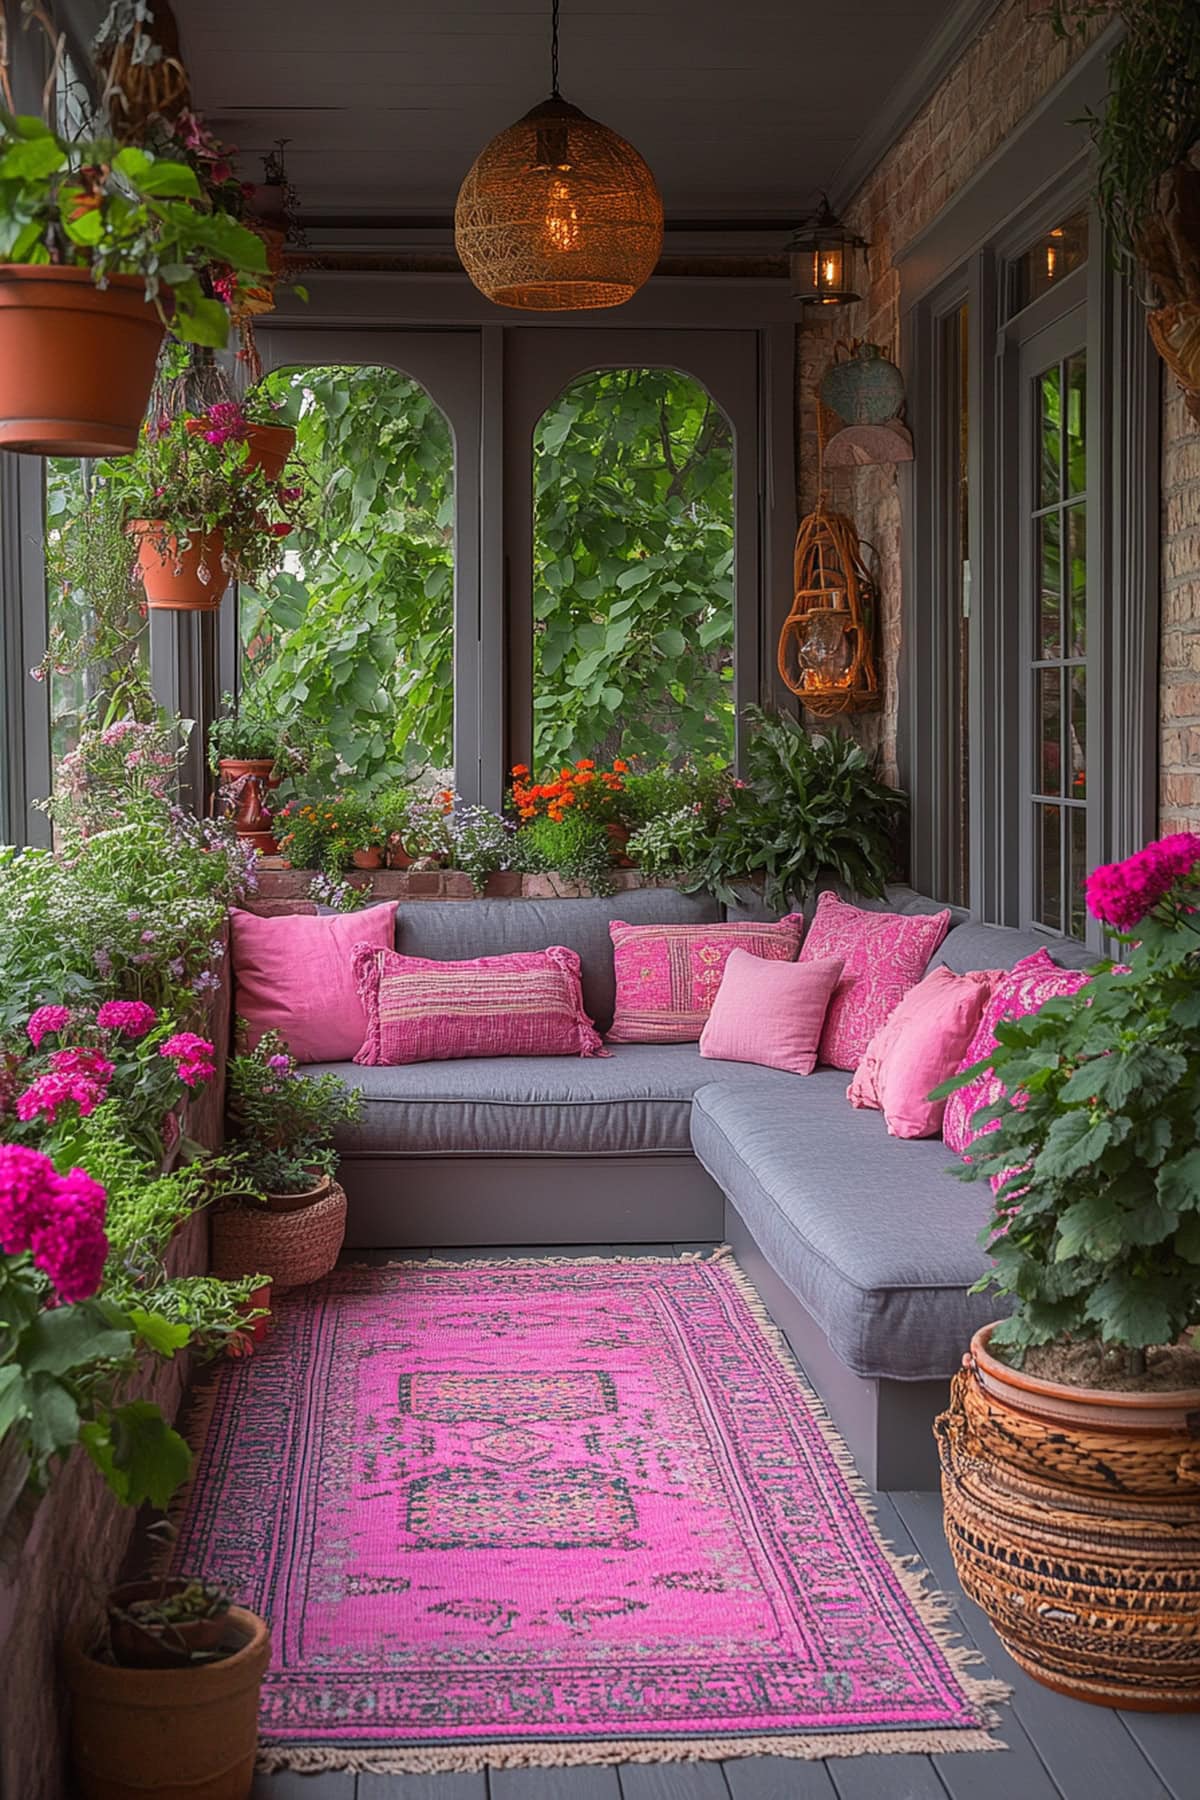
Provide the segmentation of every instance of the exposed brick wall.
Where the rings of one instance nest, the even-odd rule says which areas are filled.
[[[1200,830],[1200,424],[1190,417],[1175,382],[1167,376],[1162,469],[1163,528],[1162,594],[1160,826],[1163,831]]]
[[[861,304],[829,315],[815,310],[802,331],[799,357],[801,389],[798,421],[801,511],[810,509],[816,494],[816,438],[812,386],[827,364],[837,337],[870,339],[899,359],[899,274],[893,258],[939,213],[1032,108],[1065,75],[1078,47],[1055,37],[1044,12],[1036,12],[1027,0],[1006,0],[910,126],[871,173],[844,215],[869,245],[866,291]],[[881,709],[855,718],[850,727],[863,744],[878,754],[885,777],[895,781],[898,723],[897,673],[903,629],[900,502],[895,466],[880,465],[841,473],[829,484],[833,505],[854,517],[861,538],[877,551],[880,588]]]

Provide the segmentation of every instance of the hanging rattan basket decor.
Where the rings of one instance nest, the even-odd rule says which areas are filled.
[[[463,182],[455,212],[456,249],[473,283],[490,299],[501,305],[530,310],[574,310],[616,306],[627,302],[651,275],[660,255],[663,236],[663,208],[654,177],[641,155],[625,139],[557,96],[536,107],[484,147]]]
[[[875,590],[862,558],[858,536],[851,518],[828,509],[822,494],[814,511],[801,522],[794,551],[794,603],[781,631],[776,660],[782,680],[811,713],[821,717],[869,709],[880,702],[875,657]]]

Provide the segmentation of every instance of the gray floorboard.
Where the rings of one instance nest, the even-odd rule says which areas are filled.
[[[293,1772],[284,1772],[270,1776],[256,1775],[251,1800],[356,1800],[356,1776],[351,1772],[325,1772],[310,1775]]]
[[[834,1785],[825,1764],[775,1756],[747,1756],[722,1764],[731,1800],[836,1800]]]
[[[729,1790],[722,1767],[716,1763],[625,1764],[620,1767],[621,1800],[729,1800]]]
[[[946,1793],[929,1758],[925,1756],[901,1754],[897,1755],[868,1755],[860,1757],[833,1759],[827,1764],[838,1800],[946,1800]]]
[[[617,1768],[593,1766],[543,1769],[520,1769],[490,1770],[489,1775],[490,1800],[557,1800],[557,1796],[564,1795],[569,1800],[620,1800],[620,1788]]]
[[[430,1775],[359,1774],[355,1800],[488,1800],[488,1779],[485,1771],[474,1773],[454,1773]],[[316,1795],[313,1800],[323,1800],[323,1796]]]
[[[1175,1800],[1194,1800],[1200,1793],[1200,1722],[1194,1714],[1165,1714],[1122,1712],[1120,1716],[1127,1729]]]

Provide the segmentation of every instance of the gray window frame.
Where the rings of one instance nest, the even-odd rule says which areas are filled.
[[[1023,547],[1014,475],[1020,451],[1019,345],[1038,315],[1050,319],[1062,296],[1056,288],[1009,321],[1004,316],[1008,265],[1035,236],[1086,204],[1092,178],[1079,116],[1102,102],[1113,30],[1106,31],[938,219],[900,254],[902,351],[918,458],[901,477],[906,599],[901,670],[900,777],[912,796],[912,879],[927,893],[945,893],[952,802],[939,754],[946,741],[943,601],[936,554],[943,522],[944,469],[936,452],[946,384],[937,357],[937,323],[964,294],[970,306],[969,558],[971,563],[969,901],[972,913],[994,923],[1028,926],[1032,809],[1026,804],[1031,735],[1020,604]],[[1095,627],[1089,649],[1089,739],[1101,752],[1089,764],[1089,861],[1123,856],[1153,835],[1157,820],[1157,717],[1160,529],[1157,450],[1161,429],[1161,376],[1137,298],[1109,258],[1099,219],[1092,213],[1087,264],[1062,284],[1086,300],[1089,379],[1089,609]],[[1101,947],[1099,928],[1089,924],[1088,942]]]

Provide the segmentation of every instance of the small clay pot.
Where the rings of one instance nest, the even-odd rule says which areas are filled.
[[[384,854],[382,849],[377,846],[355,850],[352,854],[351,860],[354,867],[361,870],[378,870],[383,866]]]
[[[272,1281],[268,1280],[252,1291],[244,1305],[244,1310],[247,1314],[264,1309],[265,1315],[248,1323],[226,1346],[226,1354],[234,1357],[251,1354],[253,1347],[265,1339],[269,1331],[271,1323],[270,1308],[273,1286]]]
[[[248,473],[260,468],[269,481],[278,481],[295,445],[296,433],[294,427],[247,423],[245,441],[247,448],[245,467]],[[191,435],[199,435],[209,426],[209,419],[206,415],[185,420],[185,429]]]
[[[315,1178],[315,1185],[301,1192],[283,1193],[266,1190],[266,1209],[275,1213],[295,1213],[317,1204],[327,1196],[332,1185],[330,1176],[318,1176],[316,1171],[312,1171]]]
[[[119,1668],[88,1653],[80,1639],[69,1641],[65,1648],[66,1676],[71,1695],[71,1742],[77,1794],[86,1800],[246,1800],[251,1792],[257,1748],[260,1687],[270,1659],[270,1639],[266,1622],[242,1608],[232,1607],[222,1623],[230,1653],[215,1660],[168,1669]]]
[[[271,827],[271,814],[263,799],[263,793],[279,786],[279,781],[272,776],[273,761],[269,758],[255,759],[220,758],[218,765],[221,789],[226,791],[232,811],[231,817],[237,835],[250,842],[260,855],[276,855],[280,846]]]
[[[404,846],[400,833],[391,833],[388,838],[386,852],[387,866],[392,869],[403,870],[411,866],[413,859]]]

